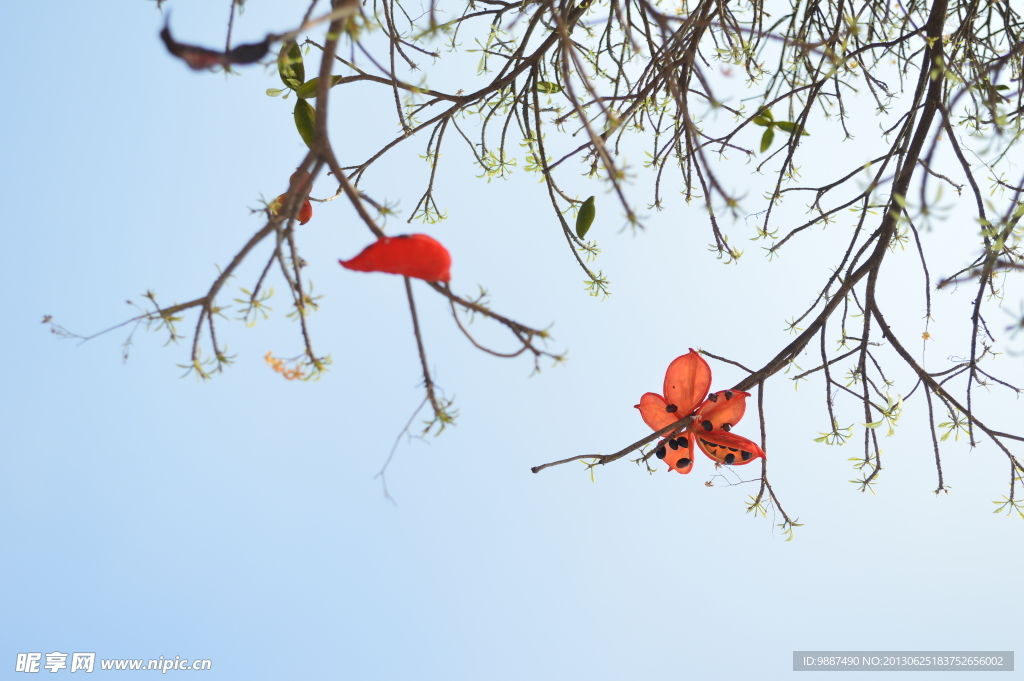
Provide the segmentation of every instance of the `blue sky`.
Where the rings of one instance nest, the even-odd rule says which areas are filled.
[[[773,263],[763,258],[741,222],[730,228],[749,248],[740,266],[723,266],[704,248],[710,237],[700,209],[677,202],[634,235],[601,199],[594,231],[614,294],[604,302],[587,296],[537,179],[519,171],[509,182],[484,182],[456,147],[438,182],[451,218],[440,225],[388,224],[389,234],[421,230],[443,241],[453,254],[453,288],[469,296],[485,285],[495,309],[524,323],[552,329],[552,351],[569,350],[565,366],[494,358],[474,350],[455,328],[441,300],[422,284],[414,288],[435,379],[460,410],[457,425],[437,438],[402,441],[386,475],[393,506],[374,477],[422,396],[418,360],[400,277],[347,272],[336,265],[373,240],[341,200],[321,206],[300,233],[300,249],[323,301],[311,321],[316,349],[334,362],[320,382],[286,382],[264,365],[264,353],[290,357],[302,351],[297,326],[288,319],[280,281],[272,318],[250,329],[235,321],[220,328],[237,364],[210,382],[180,377],[189,345],[138,331],[127,364],[121,361],[122,329],[83,344],[55,338],[38,322],[47,313],[72,331],[91,333],[124,320],[147,289],[166,304],[196,298],[260,223],[248,210],[281,192],[306,150],[291,124],[291,104],[264,95],[278,76],[255,66],[238,77],[190,72],[157,42],[162,16],[149,1],[106,7],[21,5],[0,10],[12,42],[0,170],[8,214],[0,277],[5,305],[2,476],[0,678],[12,678],[17,652],[96,652],[98,658],[211,658],[206,678],[480,679],[775,678],[789,677],[793,650],[1013,650],[1020,638],[1013,587],[1019,577],[1024,521],[993,515],[991,501],[1006,493],[1006,459],[989,444],[943,443],[944,469],[952,493],[938,497],[922,401],[909,401],[897,435],[885,440],[885,467],[874,497],[849,484],[857,442],[840,449],[811,442],[827,425],[818,382],[795,389],[782,375],[766,388],[770,477],[787,511],[805,524],[788,543],[768,519],[743,513],[753,482],[728,487],[705,459],[686,477],[619,462],[589,476],[581,463],[531,474],[530,466],[582,453],[615,451],[649,433],[633,406],[645,391],[659,391],[667,363],[694,346],[759,367],[787,340],[783,322],[805,306],[843,236],[820,231]],[[332,98],[332,138],[346,164],[396,130],[375,90],[364,100]],[[422,141],[367,175],[365,190],[411,210],[426,180]],[[929,367],[965,351],[961,328],[970,296],[942,293],[937,298]],[[917,255],[908,250],[886,266],[894,319],[914,339],[922,330],[919,282],[903,280]],[[214,46],[222,41],[227,6],[175,2],[172,25],[179,40]],[[953,218],[924,235],[939,271],[950,272],[968,257],[974,224]],[[302,4],[252,2],[235,27],[238,42],[294,25]],[[1021,404],[1006,392],[979,397],[994,428],[1019,433]],[[825,141],[805,175],[835,167],[831,149],[868,153]],[[743,378],[736,368],[711,361],[718,389]],[[478,319],[472,328],[498,347],[509,347],[502,333]],[[1020,357],[1005,354],[998,367],[1020,383]],[[570,189],[602,197],[603,185],[567,179]],[[233,285],[248,286],[260,270],[254,261]],[[757,440],[756,417],[736,429]],[[649,198],[639,180],[632,186],[640,206]],[[1020,289],[1007,291],[1007,307],[1015,311]],[[1012,319],[996,310],[994,328]],[[861,420],[849,405],[843,423]],[[321,178],[313,196],[332,190]]]

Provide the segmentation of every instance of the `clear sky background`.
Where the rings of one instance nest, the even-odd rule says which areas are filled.
[[[531,474],[530,466],[582,453],[615,451],[649,433],[633,406],[644,391],[660,391],[666,365],[694,346],[758,367],[788,341],[783,322],[805,309],[849,225],[813,233],[770,263],[742,219],[729,230],[747,252],[739,266],[724,266],[705,250],[711,236],[700,209],[675,200],[634,235],[600,185],[565,173],[570,190],[599,196],[595,237],[614,295],[603,301],[589,297],[535,175],[487,183],[454,144],[439,176],[439,198],[451,217],[438,226],[389,222],[388,233],[426,232],[446,243],[454,258],[452,287],[464,295],[486,286],[496,310],[529,325],[552,328],[552,351],[569,350],[565,366],[497,359],[474,350],[454,326],[441,299],[421,283],[415,286],[429,359],[437,382],[456,402],[459,420],[440,437],[402,441],[387,473],[391,505],[374,477],[422,396],[420,370],[400,277],[352,273],[337,266],[373,240],[342,200],[321,206],[300,233],[300,248],[322,302],[311,322],[316,350],[335,362],[320,382],[286,382],[263,363],[266,351],[288,358],[302,350],[278,280],[274,317],[250,329],[240,322],[222,324],[220,332],[237,364],[210,382],[180,376],[189,343],[165,346],[160,333],[135,333],[129,362],[120,360],[125,328],[83,344],[51,336],[40,322],[45,313],[74,332],[91,333],[125,320],[148,288],[165,304],[197,298],[261,222],[248,210],[279,194],[306,151],[292,124],[292,104],[263,94],[280,83],[274,69],[246,68],[240,76],[192,72],[168,55],[156,36],[164,20],[151,1],[107,5],[7,3],[0,12],[9,37],[0,176],[7,216],[0,277],[4,306],[0,532],[0,678],[13,678],[17,652],[95,652],[98,658],[208,658],[207,679],[723,679],[788,677],[793,650],[1012,650],[1020,647],[1020,573],[1024,521],[991,513],[1008,486],[1006,458],[990,444],[943,443],[944,469],[951,494],[938,496],[921,395],[908,402],[898,435],[884,440],[884,468],[874,496],[850,484],[861,431],[845,448],[811,442],[828,425],[820,381],[794,386],[780,375],[766,387],[769,475],[786,511],[805,525],[786,543],[775,526],[782,518],[746,515],[744,501],[756,491],[756,465],[721,478],[703,457],[689,476],[647,471],[624,460],[589,475],[580,463]],[[388,91],[366,87],[364,100],[343,89],[331,99],[331,138],[347,165],[396,132]],[[364,190],[409,212],[427,180],[423,139],[403,148],[364,180]],[[924,329],[915,252],[887,259],[888,315],[914,343]],[[970,292],[936,294],[936,320],[925,360],[934,369],[963,354]],[[969,261],[976,225],[955,213],[924,236],[938,277]],[[179,40],[220,46],[229,3],[168,2]],[[303,4],[252,0],[236,25],[236,43],[295,26]],[[820,134],[803,175],[831,180],[838,153],[858,163],[871,150]],[[1020,433],[1024,410],[1009,392],[994,392],[977,399],[993,428]],[[749,166],[733,160],[747,213],[762,210]],[[473,72],[473,56],[448,67],[423,63],[432,84]],[[716,390],[743,378],[737,368],[711,361]],[[479,319],[472,327],[499,348],[511,347],[502,331]],[[996,368],[1021,383],[1021,356],[1003,354]],[[250,287],[262,262],[255,259],[234,284]],[[651,202],[640,175],[631,188],[637,205]],[[756,416],[735,430],[758,441]],[[842,426],[862,420],[856,407],[844,405]],[[995,310],[991,326],[999,333],[1013,318]],[[878,140],[876,123],[868,118],[861,140]],[[1017,310],[1020,288],[1008,290],[1007,308]],[[904,372],[894,390],[907,393],[912,384]],[[787,226],[804,215],[796,200]],[[333,191],[322,177],[313,196]]]

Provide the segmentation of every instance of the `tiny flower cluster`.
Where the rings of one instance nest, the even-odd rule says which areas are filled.
[[[274,371],[283,375],[286,380],[293,380],[305,378],[305,372],[299,367],[288,369],[285,365],[284,360],[274,357],[270,351],[265,356],[266,363],[271,366]]]

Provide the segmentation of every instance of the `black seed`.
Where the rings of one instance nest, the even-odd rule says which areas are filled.
[[[741,457],[743,461],[747,461],[751,459],[752,455],[753,454],[747,451],[741,451]]]
[[[731,431],[732,425],[733,424],[727,423],[726,423],[722,425],[722,430],[726,431],[727,432]]]
[[[677,463],[677,468],[683,469],[689,467],[692,461],[688,458],[680,458]]]
[[[712,448],[714,448],[718,446],[716,443],[708,441],[702,438],[701,437],[701,442],[706,446]]]
[[[676,440],[679,446],[685,449],[689,449],[689,440],[685,437],[680,437]]]
[[[677,440],[671,439],[667,441],[670,448],[674,450],[678,449],[678,445],[676,441]]]
[[[724,462],[728,465],[730,465],[734,463],[735,459],[735,455],[730,453],[731,454],[727,454],[724,458]]]
[[[734,392],[730,390],[724,391],[724,395],[727,400],[731,400],[734,396]]]
[[[704,420],[701,425],[706,431],[710,431],[713,429],[713,425],[711,421],[707,420]]]
[[[712,402],[717,402],[718,400],[718,394],[716,393],[710,393],[707,398],[709,400]]]
[[[656,454],[657,458],[662,459],[666,456],[666,450],[664,446],[660,446],[656,451]]]
[[[737,448],[728,447],[729,451],[734,452],[739,451]]]
[[[678,409],[677,405],[672,404],[668,404],[665,409],[669,413],[674,413],[679,410]]]

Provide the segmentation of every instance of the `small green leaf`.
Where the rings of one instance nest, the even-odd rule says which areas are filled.
[[[869,423],[861,424],[863,425],[867,428],[871,429],[875,429],[879,427],[884,423],[881,419],[880,421]]]
[[[995,85],[995,89],[1000,91],[1004,90],[1008,90],[1011,88],[1005,84]]]
[[[541,93],[548,94],[554,94],[562,91],[563,87],[556,83],[545,81],[538,81],[536,85],[536,90]]]
[[[578,212],[576,222],[576,234],[580,239],[584,238],[591,226],[596,216],[595,197],[592,196],[584,201]]]
[[[296,88],[296,95],[301,99],[308,99],[316,97],[316,91],[318,84],[318,78],[314,78],[309,81]]]
[[[278,59],[278,66],[279,74],[283,83],[288,87],[292,89],[297,89],[298,85],[292,85],[289,81],[296,81],[300,86],[304,81],[304,68],[301,50],[296,42],[291,42],[282,46]]]
[[[795,122],[781,121],[774,124],[781,129],[788,133],[792,134],[796,127]],[[802,135],[809,136],[809,134],[806,130],[802,130]]]
[[[266,89],[266,95],[273,97],[278,97],[285,91],[281,89],[271,88]]]
[[[752,119],[752,122],[757,125],[764,127],[770,127],[773,123],[772,118],[760,115]]]
[[[315,99],[318,82],[318,77],[317,76],[296,88],[296,93],[299,98],[306,99]],[[332,76],[333,81],[331,87],[337,85],[344,76],[336,75],[338,76]]]
[[[762,107],[758,112],[758,116],[761,117],[761,116],[766,117],[770,121],[775,120],[769,108],[767,107]]]
[[[773,126],[768,126],[762,136],[760,150],[762,154],[769,149],[774,139],[774,130]]]
[[[294,118],[296,127],[300,135],[307,146],[311,147],[314,139],[315,121],[315,109],[306,99],[297,99],[294,110]]]

